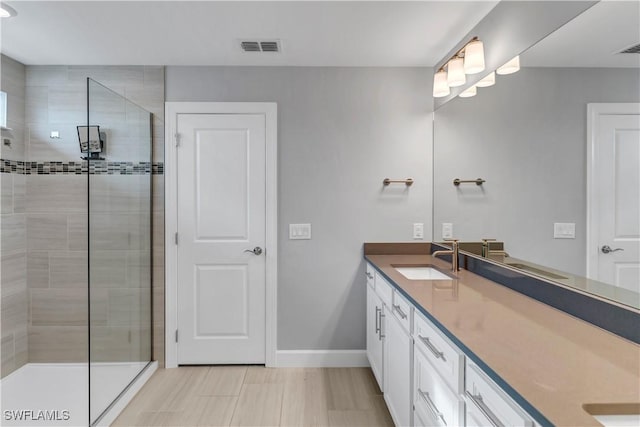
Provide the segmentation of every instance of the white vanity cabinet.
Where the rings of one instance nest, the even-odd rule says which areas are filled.
[[[414,320],[414,332],[415,348],[420,349],[432,366],[444,380],[455,394],[464,395],[464,353],[453,344],[434,324],[421,314],[415,313]]]
[[[412,415],[411,391],[412,363],[412,341],[410,333],[411,317],[412,313],[411,306],[398,292],[394,291],[391,307],[385,306],[386,320],[384,333],[385,337],[384,374],[384,398],[396,426],[410,426]]]
[[[464,354],[440,332],[436,326],[415,309],[414,314],[414,368],[413,404],[414,410],[414,426],[461,426],[465,425],[464,401],[462,395],[464,387]]]
[[[531,417],[474,363],[426,316],[404,297],[402,293],[367,263],[367,356],[386,403],[396,426],[507,426],[530,427],[537,426]]]
[[[384,339],[382,335],[382,324],[384,320],[383,315],[383,305],[382,301],[376,293],[372,282],[367,287],[367,335],[366,339],[367,351],[367,355],[371,368],[381,390],[384,390],[383,375],[383,353]]]
[[[535,424],[528,414],[518,405],[474,363],[467,360],[465,380],[465,392],[467,404],[467,426],[482,426],[486,425],[499,426],[531,427]]]
[[[373,266],[367,265],[367,356],[374,375],[379,385],[394,422],[398,426],[412,426],[411,393],[412,367],[412,349],[413,345],[411,334],[413,308],[411,304],[397,292],[385,278],[373,270]]]
[[[459,395],[453,392],[446,382],[440,377],[422,350],[416,346],[414,350],[414,370],[415,374],[414,385],[414,425],[422,427],[431,426],[464,426],[464,402]]]

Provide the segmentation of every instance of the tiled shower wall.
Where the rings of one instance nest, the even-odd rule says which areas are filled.
[[[164,130],[164,67],[26,66],[26,122],[28,133],[26,148],[28,162],[37,162],[41,170],[26,175],[26,221],[27,279],[29,290],[29,362],[86,362],[87,340],[86,300],[87,294],[87,213],[86,174],[73,174],[73,167],[63,168],[70,162],[81,162],[75,126],[86,122],[86,78],[91,77],[154,114],[153,162],[163,162]],[[129,343],[146,338],[150,331],[140,328],[131,330],[129,324],[134,320],[130,305],[142,290],[134,286],[135,278],[140,278],[147,266],[140,264],[140,255],[151,248],[139,247],[129,251],[130,245],[122,245],[139,227],[140,207],[135,206],[132,190],[148,190],[145,175],[114,174],[91,176],[92,226],[92,241],[100,242],[99,264],[92,267],[92,340],[95,360],[115,361],[127,359]],[[154,359],[164,362],[164,257],[163,176],[156,173],[153,177],[154,207],[153,287],[154,299]],[[111,135],[107,142],[107,161],[138,160],[132,150],[135,146]],[[59,131],[60,138],[50,138],[51,131]],[[48,162],[62,162],[63,166],[51,166]]]
[[[20,174],[0,173],[0,267],[1,359],[1,377],[4,377],[26,363],[28,358],[28,296],[26,276],[26,255],[25,176]],[[0,158],[21,161],[25,160],[25,66],[3,55],[0,59],[0,89],[7,93],[7,129],[0,130]]]

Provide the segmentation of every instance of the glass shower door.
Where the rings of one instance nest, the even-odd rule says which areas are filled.
[[[89,176],[88,202],[89,206],[89,355],[90,423],[94,424],[151,360],[151,193],[152,117],[150,113],[115,92],[88,78],[88,114],[87,129],[78,129],[80,140],[86,135],[86,143],[82,148],[87,159]]]

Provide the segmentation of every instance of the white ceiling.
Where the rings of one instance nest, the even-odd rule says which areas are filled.
[[[18,13],[16,17],[2,21],[2,52],[26,64],[187,65],[352,66],[432,66],[439,60],[496,5],[499,1],[377,1],[373,2],[357,1],[292,2],[140,1],[117,2],[109,1],[8,1]],[[238,39],[281,39],[283,50],[278,54],[241,52]]]
[[[620,51],[634,45],[640,44],[640,1],[636,0],[626,1],[603,1],[590,8],[567,24],[544,39],[522,55],[521,62],[523,66],[556,67],[640,67],[640,54],[619,54]]]

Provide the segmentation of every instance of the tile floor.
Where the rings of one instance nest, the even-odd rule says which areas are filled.
[[[157,371],[112,425],[117,426],[280,426],[394,426],[381,393],[369,368],[266,368],[259,366],[198,366]]]

